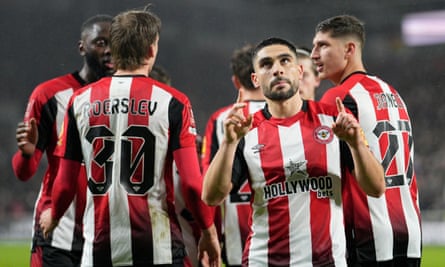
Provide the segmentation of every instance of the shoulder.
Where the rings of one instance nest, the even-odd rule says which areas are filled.
[[[318,114],[323,114],[331,116],[335,116],[339,113],[338,112],[336,105],[331,103],[319,102],[308,100],[309,101],[305,101],[306,105],[304,108],[307,113]]]
[[[31,98],[45,98],[47,99],[52,97],[58,92],[64,90],[81,88],[81,84],[76,80],[72,74],[67,74],[65,75],[59,76],[46,81],[41,83],[36,86],[31,95]]]

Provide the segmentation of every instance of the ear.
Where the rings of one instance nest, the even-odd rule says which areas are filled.
[[[238,78],[239,77],[237,77],[234,75],[232,75],[231,78],[233,84],[235,88],[239,89],[241,88],[241,84]]]
[[[346,57],[350,57],[355,54],[356,50],[356,43],[352,42],[354,41],[350,41],[346,43],[345,52],[346,52],[345,55]]]
[[[260,85],[258,79],[258,78],[255,72],[254,71],[251,75],[251,80],[255,88],[258,88]]]
[[[85,56],[86,53],[84,45],[84,41],[83,40],[79,40],[78,43],[78,47],[79,53],[81,56]]]

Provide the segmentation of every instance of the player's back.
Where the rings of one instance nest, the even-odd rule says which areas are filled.
[[[341,97],[346,106],[354,112],[358,119],[373,153],[382,164],[385,172],[386,190],[384,197],[376,198],[368,197],[359,189],[353,177],[346,187],[347,196],[353,198],[349,201],[345,201],[345,221],[348,228],[352,228],[354,233],[354,240],[353,247],[359,261],[385,261],[397,257],[405,257],[416,258],[420,257],[421,247],[420,212],[418,205],[418,191],[413,162],[414,154],[411,123],[406,105],[397,91],[391,86],[377,77],[361,73],[356,73],[348,78],[343,84],[327,91],[326,96],[322,98],[321,102],[333,102],[336,95]],[[349,230],[346,234],[352,235]]]
[[[85,88],[73,98],[72,111],[77,124],[88,177],[88,187],[85,223],[85,245],[84,264],[104,265],[170,264],[174,262],[181,262],[185,253],[180,230],[178,226],[173,203],[174,196],[172,174],[172,151],[181,147],[195,145],[194,135],[190,132],[193,127],[191,118],[183,111],[190,107],[187,96],[172,88],[146,77],[138,76],[115,76],[111,78],[105,78]]]

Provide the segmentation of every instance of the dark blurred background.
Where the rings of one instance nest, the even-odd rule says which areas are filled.
[[[310,47],[316,24],[327,17],[345,13],[354,15],[365,21],[367,36],[364,57],[367,70],[392,84],[400,93],[408,106],[413,124],[416,154],[415,158],[420,196],[420,205],[425,221],[445,221],[445,146],[443,140],[445,113],[445,42],[438,41],[430,44],[416,44],[405,36],[403,22],[412,17],[412,13],[445,10],[445,2],[441,0],[342,1],[298,0],[152,0],[153,10],[163,22],[157,63],[163,66],[171,75],[173,86],[185,92],[191,98],[199,132],[203,133],[208,116],[218,108],[233,102],[236,96],[236,91],[231,84],[229,62],[232,51],[246,43],[255,43],[262,39],[272,36],[287,38],[298,45]],[[149,2],[132,0],[46,0],[1,1],[0,8],[1,41],[0,46],[0,79],[4,95],[0,100],[0,196],[0,238],[8,238],[24,221],[23,232],[30,237],[29,219],[39,189],[44,163],[35,177],[25,184],[14,177],[11,167],[11,157],[16,150],[15,135],[16,123],[22,120],[29,94],[37,84],[50,78],[70,72],[79,68],[82,62],[77,50],[80,24],[87,18],[98,13],[114,14],[129,9],[142,7]],[[416,28],[418,34],[423,35],[420,40],[445,38],[445,14],[428,13],[425,17],[431,24]],[[318,97],[330,86],[330,82],[323,82],[317,93]]]

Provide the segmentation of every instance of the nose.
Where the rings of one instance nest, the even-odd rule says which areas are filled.
[[[315,59],[319,57],[318,51],[317,51],[315,47],[314,47],[311,52],[311,56],[310,54],[311,59]]]
[[[278,61],[274,63],[272,67],[272,72],[274,76],[279,76],[283,74],[284,72],[283,68],[279,61]]]
[[[105,54],[110,55],[111,54],[111,50],[110,43],[108,42],[105,47],[104,52]]]

